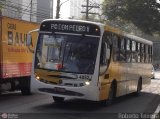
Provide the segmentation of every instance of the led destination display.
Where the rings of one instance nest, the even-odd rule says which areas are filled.
[[[71,33],[81,34],[92,35],[100,36],[100,29],[97,25],[93,24],[89,23],[91,24],[89,24],[85,22],[68,21],[55,21],[51,20],[49,21],[44,21],[41,26],[40,31],[47,31],[56,32]]]

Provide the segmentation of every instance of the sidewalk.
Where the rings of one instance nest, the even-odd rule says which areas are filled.
[[[152,85],[153,83],[152,88],[148,88],[144,89],[146,92],[147,90],[152,92],[152,93],[160,95],[160,79],[155,80],[157,79],[152,79],[151,81]],[[160,119],[160,104],[159,104],[156,109],[154,113],[153,114],[153,118],[150,119]]]
[[[145,91],[143,92],[147,92],[160,95],[160,79],[152,79],[151,82],[152,85],[150,85],[143,89],[142,92]]]

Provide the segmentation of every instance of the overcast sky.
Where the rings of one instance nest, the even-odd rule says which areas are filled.
[[[64,19],[69,17],[69,13],[70,11],[68,5],[69,7],[69,1],[65,2],[66,0],[61,0],[61,3],[66,2],[63,4],[62,4],[60,12],[60,18],[63,18]],[[54,0],[53,7],[53,16],[55,19],[56,11],[56,6],[57,0]]]

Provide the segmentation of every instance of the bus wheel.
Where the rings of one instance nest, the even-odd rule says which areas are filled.
[[[113,81],[111,85],[108,97],[107,104],[111,104],[115,98],[116,96],[117,85],[116,81]]]
[[[136,96],[139,96],[142,88],[142,81],[141,77],[138,81],[137,89],[136,94]]]
[[[109,91],[109,93],[107,103],[107,104],[111,104],[113,100],[114,96],[114,89],[112,84]]]
[[[53,96],[53,99],[55,103],[60,103],[64,102],[64,98],[62,97],[57,97]]]
[[[1,83],[0,85],[0,96],[2,92],[1,89],[2,91],[1,87]]]

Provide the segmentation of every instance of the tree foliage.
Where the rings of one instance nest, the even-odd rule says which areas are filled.
[[[106,16],[109,21],[122,21],[119,23],[126,23],[124,24],[132,23],[141,30],[145,33],[150,34],[159,33],[160,35],[160,3],[157,3],[156,0],[105,0],[103,6],[104,15]]]
[[[2,10],[4,3],[6,0],[0,0],[0,15],[2,15]]]

